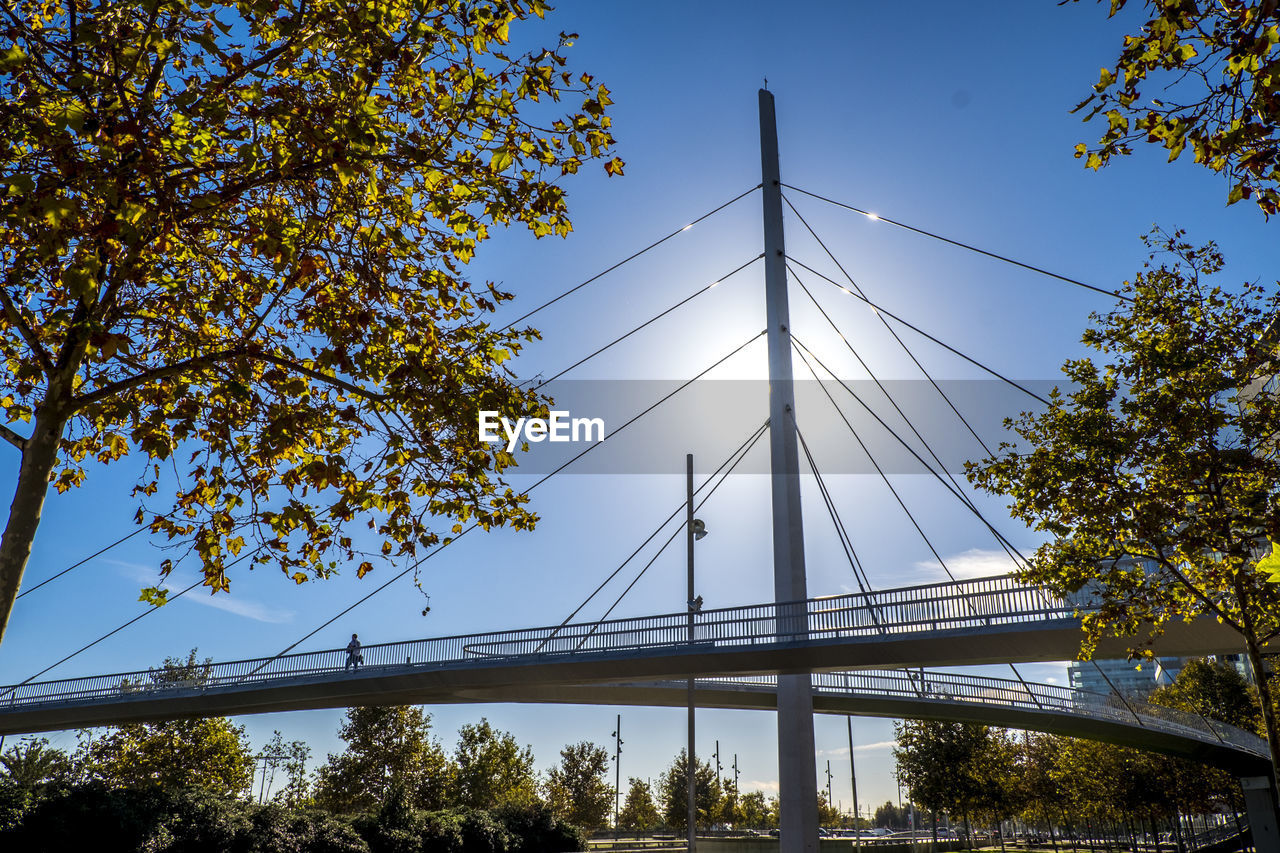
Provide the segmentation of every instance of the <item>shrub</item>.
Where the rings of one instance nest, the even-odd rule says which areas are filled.
[[[20,825],[26,812],[31,808],[34,799],[32,793],[24,787],[13,782],[6,777],[0,777],[0,838],[4,837],[5,832],[14,829]]]
[[[506,829],[512,838],[510,853],[566,853],[586,850],[586,832],[580,828],[556,818],[548,806],[538,804],[526,807],[506,807],[494,811],[493,815]]]
[[[168,833],[158,833],[157,816],[163,813],[159,790],[111,790],[97,783],[57,791],[33,803],[23,816],[20,824],[0,835],[6,850],[39,850],[43,853],[80,853],[87,848],[99,853],[132,853],[149,848],[153,850],[157,835],[167,837]]]

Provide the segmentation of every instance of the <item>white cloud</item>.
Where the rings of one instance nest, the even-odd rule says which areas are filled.
[[[860,753],[881,750],[890,748],[896,745],[896,741],[889,740],[865,744],[856,744],[854,747],[854,753]],[[846,746],[835,749],[817,751],[818,757],[847,757],[850,749]]]
[[[277,624],[293,622],[295,611],[271,607],[261,602],[244,598],[234,598],[226,593],[210,595],[199,589],[194,589],[177,601],[206,606],[259,622]],[[168,589],[171,595],[178,589],[184,589],[197,579],[193,576],[181,578],[172,573],[162,584],[157,567],[123,561],[109,559],[104,561],[123,569],[123,573],[131,582],[152,586],[160,586]]]
[[[865,744],[855,745],[854,750],[856,752],[873,751],[887,749],[896,746],[896,741],[891,740]]]
[[[221,610],[256,621],[275,624],[293,622],[294,611],[272,608],[262,603],[250,600],[232,598],[227,592],[214,595],[203,594],[192,597],[184,596],[183,600]],[[201,591],[193,590],[193,594]]]
[[[746,783],[741,790],[747,791],[756,790],[772,793],[777,793],[780,789],[780,785],[777,780],[769,781],[763,781],[753,780]]]
[[[1001,551],[974,548],[945,558],[946,566],[957,579],[965,579],[1007,574],[1015,570],[1017,566],[1009,555]],[[942,565],[935,560],[916,562],[915,568],[932,573],[934,577],[945,576]]]

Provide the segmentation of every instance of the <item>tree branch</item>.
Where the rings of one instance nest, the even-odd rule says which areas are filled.
[[[241,347],[201,356],[153,369],[110,384],[72,401],[71,411],[77,411],[129,390],[164,378],[207,369],[221,363],[241,358],[263,361],[297,372],[323,383],[339,388],[352,394],[373,401],[381,402],[387,400],[387,395],[374,393],[350,382],[303,365],[285,357]]]
[[[10,322],[18,331],[33,353],[47,377],[52,378],[55,372],[55,368],[49,356],[40,345],[39,341],[34,332],[27,323],[17,306],[11,299],[7,291],[8,281],[5,287],[0,287],[0,304],[3,308],[6,316]]]
[[[25,451],[27,444],[27,440],[5,425],[0,424],[0,437],[16,447],[21,451]]]

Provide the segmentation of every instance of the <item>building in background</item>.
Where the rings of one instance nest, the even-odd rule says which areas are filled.
[[[1068,672],[1071,689],[1104,694],[1112,693],[1112,686],[1126,696],[1147,696],[1159,687],[1171,684],[1190,657],[1162,657],[1155,660],[1138,662],[1124,659],[1115,659],[1092,661],[1071,661]]]
[[[1146,697],[1159,687],[1170,685],[1191,657],[1161,657],[1150,661],[1139,662],[1123,659],[1115,659],[1092,661],[1072,661],[1068,668],[1069,682],[1072,689],[1104,694],[1112,693],[1112,686],[1124,695]],[[1251,680],[1246,660],[1242,654],[1210,656],[1209,659],[1229,663],[1237,669],[1246,680]]]

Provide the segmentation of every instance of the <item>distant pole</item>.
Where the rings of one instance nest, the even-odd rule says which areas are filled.
[[[615,836],[615,842],[619,837],[619,811],[620,789],[620,755],[622,742],[621,735],[620,714],[618,714],[616,720],[616,726],[614,734],[615,738],[615,818],[614,822]]]
[[[827,805],[829,809],[833,804],[832,783],[832,775],[830,761],[828,758],[826,770],[827,784],[827,792],[828,794]]]
[[[759,96],[768,362],[775,602],[803,602],[807,597],[794,395],[781,186],[774,100],[770,91],[761,88]],[[807,673],[778,675],[777,705],[780,799],[780,853],[818,853],[817,787],[811,675]],[[780,641],[803,639],[807,634],[807,613],[803,604],[782,609],[776,621]]]
[[[690,677],[687,682],[688,701],[687,716],[687,843],[688,853],[694,853],[696,846],[696,770],[695,743],[695,679]],[[694,611],[695,589],[694,560],[694,481],[693,454],[686,455],[687,506],[687,574],[688,640],[691,646],[694,639]]]
[[[848,741],[849,747],[852,794],[853,800],[854,822],[855,837],[854,844],[855,851],[860,849],[860,833],[858,827],[858,801],[856,783],[856,773],[854,759],[853,739],[852,728],[852,720],[851,716],[847,716]]]
[[[739,778],[738,757],[736,753],[735,753],[732,767],[734,772],[735,792],[736,793],[740,790],[739,785]]]
[[[722,768],[720,757],[720,750],[718,738],[715,742],[715,750],[714,754],[716,767],[717,781],[717,785],[721,784]]]

